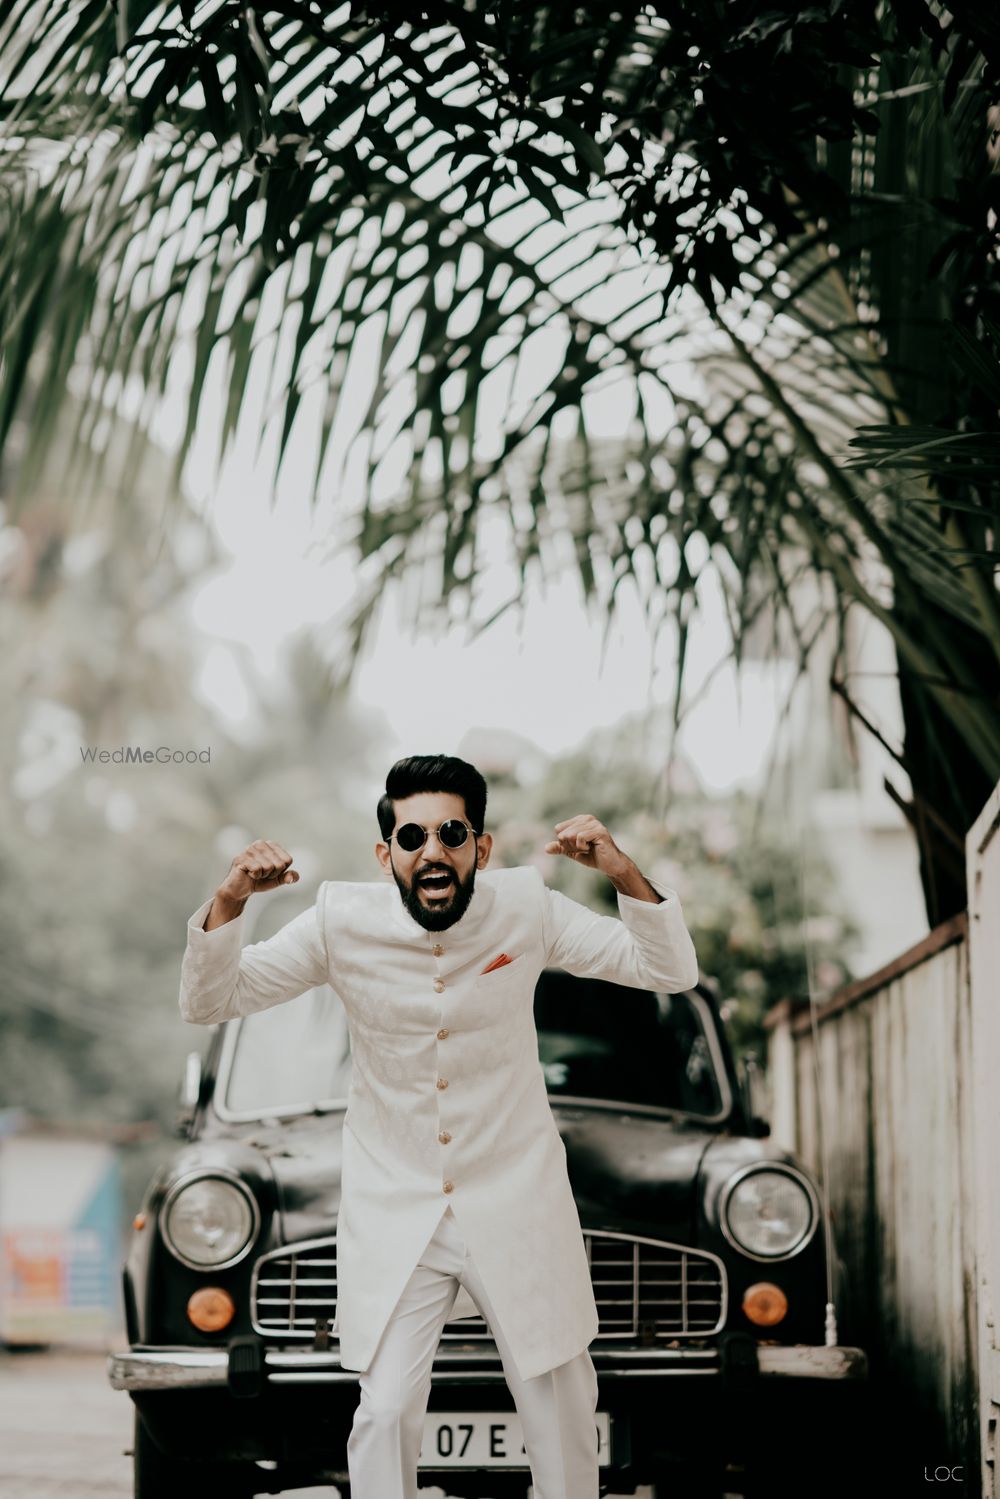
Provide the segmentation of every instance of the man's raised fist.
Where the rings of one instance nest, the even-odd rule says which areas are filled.
[[[290,868],[293,857],[278,843],[267,840],[256,840],[234,858],[229,872],[218,893],[228,901],[245,901],[252,895],[295,883],[299,880],[299,873]]]

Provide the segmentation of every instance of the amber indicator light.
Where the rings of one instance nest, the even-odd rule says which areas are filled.
[[[743,1296],[742,1307],[745,1314],[750,1321],[759,1326],[773,1326],[784,1319],[788,1310],[788,1300],[781,1288],[771,1283],[759,1282],[748,1287]]]
[[[228,1326],[235,1314],[235,1303],[227,1291],[218,1287],[201,1287],[193,1293],[187,1302],[187,1315],[192,1324],[202,1332],[216,1332]]]

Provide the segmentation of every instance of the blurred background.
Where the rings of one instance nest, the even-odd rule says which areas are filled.
[[[996,598],[998,346],[996,33],[975,14],[911,4],[779,8],[706,25],[702,7],[591,9],[587,27],[565,36],[552,7],[487,17],[492,73],[446,4],[435,26],[400,21],[337,7],[318,38],[294,8],[28,5],[1,18],[0,303],[0,803],[5,850],[0,869],[0,1344],[109,1343],[117,1334],[119,1248],[148,1176],[171,1151],[184,1057],[204,1039],[180,1020],[176,998],[186,922],[250,838],[275,838],[295,854],[300,909],[323,879],[375,879],[376,802],[393,759],[412,752],[461,754],[486,774],[497,864],[537,863],[550,883],[600,910],[615,910],[611,886],[541,852],[554,821],[592,811],[644,870],[675,887],[737,1052],[767,1057],[767,1012],[831,998],[966,908],[964,837],[1000,775],[1000,613]]]
[[[89,1295],[117,1317],[117,1277],[75,1268],[96,1252],[87,1225],[102,1216],[100,1255],[110,1253],[109,1221],[129,1222],[151,1170],[173,1148],[172,1121],[185,1054],[204,1037],[178,1018],[177,983],[187,917],[217,886],[235,853],[254,837],[275,837],[293,852],[302,880],[281,918],[310,903],[321,878],[375,879],[376,803],[392,760],[406,753],[458,753],[487,775],[496,864],[537,863],[550,884],[599,909],[616,910],[611,886],[542,851],[553,823],[585,809],[600,817],[641,867],[676,888],[737,1048],[764,1054],[763,1014],[778,998],[809,996],[809,980],[823,994],[888,959],[927,928],[914,844],[904,817],[881,791],[890,758],[871,737],[859,738],[824,684],[830,665],[817,648],[804,675],[781,656],[747,660],[737,681],[718,601],[709,593],[688,645],[687,688],[694,703],[668,756],[677,664],[665,646],[655,657],[641,612],[622,610],[602,649],[601,628],[571,578],[552,591],[526,587],[521,620],[507,615],[480,631],[408,627],[387,607],[348,684],[335,677],[345,571],[310,557],[307,532],[244,495],[244,514],[226,518],[185,498],[161,535],[152,486],[103,527],[82,525],[66,507],[38,505],[3,528],[6,703],[2,766],[7,869],[0,885],[0,928],[6,960],[0,1086],[8,1159],[26,1130],[52,1142],[32,1147],[28,1220],[18,1223],[9,1194],[4,1234],[38,1231],[38,1181],[53,1174],[50,1268],[7,1286],[7,1337],[41,1338],[50,1325],[69,1330],[58,1295],[85,1303]],[[859,659],[888,668],[866,691],[888,729],[898,713],[885,630],[866,620],[856,647]],[[183,762],[123,763],[128,745],[184,753]],[[86,1192],[64,1142],[91,1139]],[[505,566],[482,562],[484,588],[503,589]],[[61,1184],[66,1169],[77,1183],[71,1210]]]

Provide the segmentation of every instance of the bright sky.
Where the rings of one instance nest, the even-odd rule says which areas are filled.
[[[673,636],[664,632],[656,658],[638,603],[621,608],[601,663],[602,626],[584,610],[579,583],[568,575],[545,589],[529,589],[521,611],[514,607],[474,640],[460,624],[441,637],[415,636],[401,623],[399,606],[387,608],[356,673],[357,701],[384,711],[400,752],[453,752],[469,728],[501,726],[519,732],[552,755],[576,747],[594,730],[671,699],[674,688]],[[350,565],[309,556],[310,529],[250,498],[243,483],[216,489],[213,512],[220,535],[233,554],[229,567],[203,588],[195,606],[197,623],[220,643],[208,656],[200,688],[222,712],[239,722],[246,710],[246,698],[228,641],[249,645],[263,670],[276,661],[282,639],[304,625],[322,628],[340,609],[351,588]],[[787,669],[750,664],[743,668],[741,704],[732,667],[718,672],[682,732],[682,743],[706,789],[718,792],[757,780],[771,747],[781,696],[788,687]],[[705,589],[703,622],[693,627],[688,656],[688,691],[693,694],[726,651],[726,626],[716,595]],[[509,569],[500,561],[485,574],[483,597],[498,604],[509,596]]]

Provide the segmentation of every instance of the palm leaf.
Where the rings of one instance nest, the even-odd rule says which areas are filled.
[[[162,391],[182,343],[194,366],[177,475],[196,429],[199,398],[214,370],[226,369],[224,440],[241,441],[251,372],[269,361],[268,420],[277,423],[277,480],[316,386],[322,395],[313,491],[340,492],[352,453],[364,452],[361,494],[340,504],[339,531],[355,538],[365,582],[351,640],[360,643],[385,585],[418,576],[414,609],[428,618],[457,599],[471,609],[479,517],[493,506],[507,510],[520,576],[574,566],[594,607],[609,609],[628,581],[676,625],[682,657],[702,566],[725,578],[735,653],[742,654],[758,590],[768,586],[794,640],[805,641],[779,561],[789,551],[891,627],[899,650],[988,774],[1000,761],[996,699],[969,680],[951,630],[974,630],[1000,660],[1000,626],[976,479],[977,441],[894,451],[908,463],[947,462],[951,489],[940,498],[883,481],[883,452],[863,448],[860,468],[840,461],[859,428],[885,430],[919,412],[939,368],[944,282],[925,278],[929,255],[952,267],[975,255],[975,233],[940,195],[968,158],[983,91],[966,31],[943,36],[931,7],[772,10],[749,18],[739,9],[591,7],[587,30],[568,26],[568,7],[532,5],[482,12],[439,0],[419,28],[355,6],[332,17],[293,5],[257,13],[226,5],[174,12],[147,0],[119,9],[117,34],[101,6],[21,6],[0,39],[12,64],[0,89],[4,234],[0,252],[0,445],[12,434],[30,384],[37,395],[20,493],[31,494],[32,461],[71,375],[84,391],[79,436],[96,454],[103,425],[130,381]],[[552,370],[493,432],[483,418],[485,393],[512,365],[531,375],[542,335],[561,341]],[[614,381],[631,392],[635,415],[627,437],[609,445],[587,433],[586,402]],[[852,96],[855,72],[879,56],[876,111]],[[866,579],[883,568],[903,607],[887,611]],[[374,351],[374,379],[363,393],[359,350]],[[596,292],[621,300],[614,314],[596,310]],[[965,339],[966,375],[976,374],[977,346]],[[53,13],[67,23],[53,49]],[[749,84],[769,72],[768,97]]]

